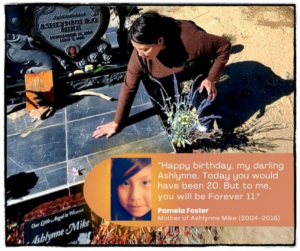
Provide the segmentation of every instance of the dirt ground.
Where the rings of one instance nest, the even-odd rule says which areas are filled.
[[[216,6],[212,7],[206,6],[139,6],[142,13],[151,10],[156,10],[161,14],[170,16],[177,19],[184,19],[193,21],[209,33],[221,36],[223,35],[230,40],[233,46],[231,55],[223,74],[223,80],[217,84],[218,96],[215,101],[216,114],[223,116],[217,127],[225,130],[228,136],[224,146],[223,152],[256,152],[279,153],[293,153],[294,139],[294,18],[294,6]],[[213,230],[201,243],[229,244],[294,244],[294,227],[220,227]]]

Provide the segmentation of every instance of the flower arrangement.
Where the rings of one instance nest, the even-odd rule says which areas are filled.
[[[203,100],[199,106],[200,107],[194,107],[192,103],[198,90],[198,89],[193,92],[193,87],[199,77],[203,76],[201,75],[197,76],[194,81],[193,81],[187,94],[180,94],[178,88],[178,84],[175,73],[173,71],[173,77],[175,96],[175,101],[172,102],[171,97],[169,97],[167,93],[159,81],[153,78],[151,79],[159,84],[161,88],[160,90],[162,96],[163,104],[161,104],[152,97],[149,97],[156,103],[157,103],[167,116],[167,122],[170,128],[167,128],[169,136],[172,142],[175,146],[180,147],[185,147],[186,144],[191,145],[195,140],[202,139],[210,139],[210,137],[206,135],[209,130],[208,126],[210,122],[214,119],[222,117],[212,115],[204,117],[201,117],[203,110],[211,104],[211,100],[207,99]]]

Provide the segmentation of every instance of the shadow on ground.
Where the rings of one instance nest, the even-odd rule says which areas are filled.
[[[222,152],[230,148],[234,151],[249,153],[264,153],[274,151],[278,146],[275,142],[279,140],[284,141],[292,141],[293,139],[288,137],[272,138],[268,138],[264,136],[260,137],[254,139],[254,135],[264,132],[269,132],[275,130],[280,130],[285,128],[278,124],[273,124],[270,122],[265,123],[255,120],[246,126],[242,126],[233,132],[227,131],[222,131],[215,133],[212,140],[205,140],[197,141],[199,142],[188,150],[190,152],[199,153]]]
[[[227,132],[233,132],[233,130],[243,124],[258,111],[257,119],[263,116],[267,106],[275,102],[279,99],[290,94],[294,91],[294,80],[285,80],[278,76],[269,68],[260,63],[252,61],[246,61],[231,64],[226,67],[223,74],[228,76],[227,79],[217,84],[218,95],[214,103],[214,107],[215,115],[222,116],[222,118],[218,122],[219,129],[220,128]]]
[[[35,173],[31,172],[32,173],[26,173],[22,172],[11,176],[6,179],[6,200],[7,200],[11,198],[13,199],[20,198],[29,194],[29,190],[33,188],[37,183],[38,179],[38,177]]]
[[[223,73],[223,81],[216,84],[218,92],[218,96],[213,103],[213,107],[214,115],[221,116],[222,119],[217,120],[218,127],[223,131],[220,135],[214,136],[215,141],[203,141],[196,146],[192,146],[190,149],[186,149],[186,152],[210,152],[219,149],[221,152],[229,148],[231,148],[246,152],[265,152],[272,151],[277,147],[276,140],[286,140],[291,141],[292,139],[287,137],[275,138],[270,139],[266,138],[255,139],[257,140],[250,139],[257,133],[270,131],[284,129],[283,125],[274,124],[271,122],[264,123],[259,119],[264,116],[267,106],[275,102],[283,97],[291,94],[294,90],[294,79],[283,79],[277,75],[269,68],[260,63],[253,61],[246,61],[229,64],[225,69]],[[257,116],[247,126],[243,124],[251,118],[257,112]]]

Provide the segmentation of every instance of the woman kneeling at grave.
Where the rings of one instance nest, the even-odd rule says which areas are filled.
[[[142,80],[149,95],[155,99],[158,103],[162,104],[161,88],[157,81],[159,81],[170,97],[174,97],[175,93],[174,91],[173,72],[174,72],[179,83],[193,79],[202,74],[202,76],[198,78],[193,90],[200,89],[193,101],[193,106],[198,107],[202,100],[207,98],[213,100],[217,94],[217,90],[215,84],[220,78],[223,70],[228,60],[231,50],[231,43],[224,38],[209,34],[190,21],[178,20],[168,17],[162,16],[155,12],[147,12],[137,19],[130,28],[128,36],[134,48],[128,66],[127,72],[119,96],[119,100],[115,116],[113,121],[103,125],[98,126],[96,130],[93,134],[93,137],[98,138],[105,135],[109,138],[120,130],[128,117],[135,96],[137,92],[140,81]]]

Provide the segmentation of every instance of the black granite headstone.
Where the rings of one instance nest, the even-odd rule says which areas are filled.
[[[43,46],[49,50],[49,46],[56,51],[68,56],[70,59],[76,59],[81,54],[82,50],[92,43],[96,39],[100,39],[105,32],[108,26],[110,16],[108,7],[92,6],[64,6],[40,6],[28,7],[25,14],[27,22],[32,24],[27,26],[27,33],[40,42]]]

